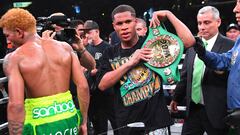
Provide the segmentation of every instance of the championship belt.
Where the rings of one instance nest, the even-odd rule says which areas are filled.
[[[151,48],[152,50],[153,56],[148,62],[144,63],[146,66],[161,76],[163,80],[163,84],[173,84],[180,80],[180,74],[178,69],[178,65],[181,59],[183,52],[184,48],[181,39],[177,36],[167,31],[163,28],[159,26],[155,28],[149,28],[149,32],[148,36],[143,45],[142,48]]]

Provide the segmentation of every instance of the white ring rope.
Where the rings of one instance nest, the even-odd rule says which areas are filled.
[[[3,63],[4,59],[0,59],[0,63]]]
[[[180,111],[186,111],[186,106],[177,106],[177,109]],[[172,109],[169,107],[171,106],[166,106],[168,107],[168,110]]]
[[[0,83],[3,83],[8,81],[8,78],[7,77],[3,77],[1,78],[0,79]]]
[[[5,98],[0,99],[0,105],[3,104],[7,103],[8,101],[8,97],[3,97]],[[1,124],[0,127],[0,131],[8,127],[8,122]],[[1,78],[0,79],[0,83],[3,83],[8,81],[8,78],[7,77],[3,77]],[[0,59],[0,63],[3,63],[4,60],[2,59]],[[5,90],[4,89],[4,91],[5,91]]]
[[[0,125],[0,130],[7,128],[8,124],[8,122],[5,123]]]

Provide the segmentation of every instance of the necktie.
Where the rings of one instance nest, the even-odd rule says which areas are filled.
[[[192,91],[191,98],[192,96],[192,101],[197,104],[200,102],[201,97],[201,93],[202,87],[201,88],[202,77],[204,69],[204,62],[201,60],[199,58],[196,53],[196,57],[194,63],[193,75],[192,82]],[[207,43],[206,41],[204,44],[205,48],[207,44]]]

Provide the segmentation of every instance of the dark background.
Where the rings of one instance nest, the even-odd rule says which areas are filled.
[[[134,7],[137,13],[137,17],[144,18],[143,13],[151,8],[154,10],[166,9],[171,11],[182,21],[189,27],[193,34],[197,33],[196,15],[198,10],[202,7],[207,5],[211,5],[217,7],[220,12],[222,20],[222,24],[220,29],[221,33],[225,33],[225,30],[228,24],[232,22],[236,22],[234,13],[232,11],[235,5],[235,0],[22,0],[23,1],[32,1],[31,5],[25,8],[29,10],[35,17],[45,16],[49,16],[51,14],[55,12],[61,12],[65,14],[70,18],[75,18],[85,20],[91,19],[95,21],[100,25],[101,35],[103,38],[107,38],[109,33],[113,31],[111,19],[111,12],[117,5],[122,4],[128,4]],[[13,2],[19,2],[20,0],[0,0],[0,16],[2,16],[8,9],[13,7]],[[80,14],[75,13],[74,6],[80,6]],[[168,25],[170,23],[164,23],[169,31],[172,31],[172,27]]]

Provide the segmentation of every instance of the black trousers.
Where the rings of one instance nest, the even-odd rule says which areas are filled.
[[[99,134],[108,135],[104,133],[108,131],[108,120],[109,120],[113,129],[115,129],[117,128],[116,124],[115,115],[114,100],[112,96],[108,94],[104,94],[98,90],[95,93],[90,96],[90,102],[88,112],[88,134],[91,135],[97,135]],[[73,100],[75,105],[78,110],[79,108],[79,103],[78,101],[76,87],[72,80],[70,82],[70,89],[71,93],[73,96]],[[114,135],[118,135],[118,130],[116,130],[115,132],[114,130]]]
[[[226,128],[222,129],[214,128],[210,122],[207,116],[206,110],[204,106],[199,104],[200,105],[197,105],[193,103],[191,103],[190,108],[189,116],[185,119],[182,130],[182,135],[203,135],[205,131],[208,135],[227,135],[228,131],[228,129]]]
[[[231,128],[229,134],[227,135],[240,135],[240,128]]]
[[[236,131],[236,135],[240,135],[240,128],[237,128]]]
[[[229,113],[224,119],[224,120],[229,126],[230,124],[231,129],[230,130],[230,134],[228,135],[240,135],[240,108],[236,108],[238,109],[228,110],[228,114]]]
[[[108,127],[108,120],[109,120],[113,129],[115,129],[117,128],[116,124],[115,115],[113,98],[108,95],[105,95],[101,93],[97,92],[95,94],[91,95],[90,100],[88,115],[89,118],[89,122],[92,123],[93,128],[94,132],[93,134],[95,135],[102,134],[107,135]],[[118,135],[118,130],[114,131],[114,135]]]

